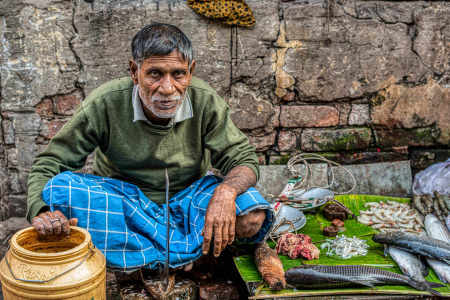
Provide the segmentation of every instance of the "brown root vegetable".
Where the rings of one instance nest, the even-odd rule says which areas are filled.
[[[323,229],[323,234],[326,236],[334,237],[335,236],[338,234],[339,230],[337,227],[332,225],[333,226],[328,226]]]
[[[282,263],[277,254],[275,250],[270,248],[264,241],[263,243],[258,244],[255,250],[255,262],[258,270],[264,280],[269,286],[272,290],[280,290],[286,287],[286,284],[283,267]]]
[[[323,214],[326,219],[330,221],[337,219],[344,220],[348,218],[348,215],[346,211],[340,206],[336,204],[332,203],[333,204],[328,204],[323,210]]]
[[[344,222],[342,220],[338,219],[334,219],[332,222],[332,226],[333,225],[337,227],[344,227]]]

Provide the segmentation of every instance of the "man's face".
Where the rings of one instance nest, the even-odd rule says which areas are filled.
[[[193,60],[190,69],[187,61],[183,59],[179,52],[176,50],[167,55],[161,56],[152,56],[144,60],[139,67],[134,61],[130,61],[130,66],[131,76],[135,84],[139,84],[139,93],[146,115],[154,122],[166,123],[169,119],[174,117],[178,108],[181,104],[184,98],[186,90],[190,83],[195,64]]]

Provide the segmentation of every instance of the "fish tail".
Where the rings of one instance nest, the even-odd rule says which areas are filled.
[[[439,288],[447,286],[445,285],[440,283],[432,282],[429,281],[427,282],[429,287],[432,288]]]
[[[442,295],[438,292],[432,289],[429,282],[425,281],[416,281],[412,279],[408,279],[408,284],[412,287],[418,290],[427,291],[434,295],[441,297]]]

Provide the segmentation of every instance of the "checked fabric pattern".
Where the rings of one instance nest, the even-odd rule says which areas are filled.
[[[147,198],[137,186],[119,180],[87,174],[83,174],[66,171],[49,180],[42,193],[43,200],[49,205],[52,211],[59,210],[68,218],[78,218],[78,225],[88,230],[92,237],[93,244],[105,255],[108,267],[128,270],[144,267],[155,269],[165,263],[166,228],[165,221],[166,205],[158,205]],[[170,220],[170,254],[169,261],[171,269],[194,261],[202,255],[201,249],[203,241],[202,231],[204,224],[207,206],[215,188],[222,180],[214,176],[205,176],[172,197],[169,202]],[[236,215],[245,214],[254,209],[266,209],[266,219],[259,233],[255,236],[241,241],[250,243],[261,241],[269,231],[273,222],[273,214],[269,204],[259,193],[256,189],[252,188],[236,198]]]

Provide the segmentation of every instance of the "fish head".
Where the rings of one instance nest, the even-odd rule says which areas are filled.
[[[387,244],[392,244],[392,240],[393,241],[399,238],[399,236],[398,232],[394,232],[386,232],[375,234],[372,238],[373,241],[378,243]]]

